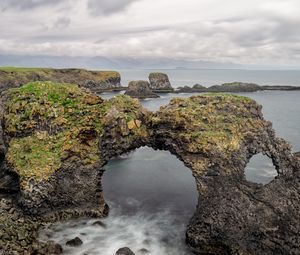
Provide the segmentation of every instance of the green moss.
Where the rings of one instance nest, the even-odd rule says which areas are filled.
[[[169,123],[173,130],[179,130],[178,135],[187,146],[190,153],[207,153],[218,150],[224,154],[238,150],[245,134],[251,130],[259,129],[263,125],[262,120],[248,110],[251,108],[257,108],[256,102],[246,97],[236,95],[219,93],[219,94],[212,93],[198,96],[194,96],[190,98],[173,98],[168,106],[162,107],[152,120],[154,125],[158,125],[161,123]]]
[[[27,181],[31,178],[39,180],[45,180],[59,168],[65,160],[79,160],[87,167],[91,167],[98,163],[100,159],[99,143],[104,131],[103,127],[111,121],[115,121],[119,119],[124,119],[125,123],[137,119],[140,108],[138,101],[134,100],[127,96],[121,96],[105,101],[94,94],[81,90],[77,85],[67,84],[60,84],[49,82],[34,82],[26,84],[22,87],[9,90],[5,92],[6,102],[4,106],[5,110],[4,122],[6,134],[13,139],[10,140],[7,156],[8,163],[12,165],[16,172],[20,175],[22,185],[26,186]],[[133,130],[129,132],[135,133],[139,131]],[[109,113],[114,109],[113,115]],[[142,127],[137,129],[142,130]]]

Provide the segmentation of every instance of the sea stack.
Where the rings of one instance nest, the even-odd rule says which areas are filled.
[[[149,74],[150,88],[153,92],[160,92],[160,93],[164,92],[168,93],[169,92],[173,92],[174,90],[172,87],[168,77],[167,74],[154,72],[156,73],[151,73]]]
[[[132,81],[130,82],[126,91],[125,94],[130,96],[134,98],[142,99],[149,98],[155,98],[160,97],[150,90],[149,82],[140,80],[138,81]]]

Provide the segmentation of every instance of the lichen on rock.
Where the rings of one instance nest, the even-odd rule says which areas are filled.
[[[101,166],[105,160],[105,154],[102,147],[105,143],[102,138],[110,135],[108,133],[122,131],[119,140],[115,140],[109,145],[112,145],[126,141],[129,146],[134,143],[132,139],[141,139],[148,136],[142,121],[145,113],[137,101],[126,96],[120,96],[106,101],[86,90],[80,89],[77,85],[67,84],[58,84],[50,82],[35,82],[6,91],[3,96],[4,110],[3,121],[7,146],[6,166],[19,175],[22,195],[19,202],[32,213],[32,188],[41,189],[54,193],[58,190],[64,188],[57,181],[60,175],[68,175],[67,179],[71,182],[72,178],[76,179],[77,170],[87,174],[86,178],[90,177],[91,186],[86,188],[86,199],[83,190],[79,191],[84,195],[79,200],[83,202],[90,196],[95,196],[100,176]],[[52,207],[51,202],[46,202],[39,196],[41,208],[35,207],[35,213],[41,213],[43,207]],[[69,193],[64,200],[71,197],[72,188],[63,192]],[[100,193],[101,200],[93,198],[96,207],[96,203],[103,200]],[[73,203],[79,199],[74,197],[68,203]],[[73,184],[74,192],[81,187]],[[54,194],[53,199],[55,203],[59,202]],[[72,172],[73,167],[76,167],[76,171]],[[105,207],[104,201],[101,206]],[[136,123],[134,128],[132,122]],[[79,202],[78,209],[81,206]]]

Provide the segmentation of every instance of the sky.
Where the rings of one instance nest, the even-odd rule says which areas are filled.
[[[0,0],[0,55],[30,56],[81,57],[98,57],[132,59],[162,59],[192,61],[208,61],[220,63],[231,63],[252,66],[300,67],[300,0],[164,0]]]

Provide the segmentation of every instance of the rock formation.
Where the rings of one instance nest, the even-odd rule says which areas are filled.
[[[261,86],[260,85],[253,83],[234,82],[230,83],[225,83],[221,85],[215,85],[208,87],[208,88],[201,85],[197,84],[192,87],[187,86],[181,87],[180,87],[175,91],[178,93],[186,93],[217,92],[217,93],[224,92],[232,93],[247,92],[254,92],[266,90],[280,90],[287,91],[300,90],[300,87],[292,86],[267,86],[269,85]]]
[[[19,87],[29,82],[38,81],[50,81],[58,83],[73,83],[91,90],[94,92],[102,92],[108,90],[119,90],[123,89],[120,83],[121,78],[119,72],[109,71],[90,71],[82,69],[62,69],[40,68],[0,68],[0,91],[2,91],[10,88]]]
[[[4,147],[2,154],[5,160],[1,170],[1,179],[9,176],[14,187],[19,186],[11,198],[12,205],[0,215],[4,221],[0,234],[2,243],[8,253],[26,247],[27,251],[43,250],[42,254],[50,249],[59,251],[58,247],[53,248],[54,243],[40,244],[36,242],[36,231],[43,222],[79,216],[106,216],[109,210],[103,198],[101,180],[104,166],[109,159],[145,145],[158,149],[167,150],[174,154],[190,168],[196,181],[199,195],[199,201],[194,215],[189,224],[186,235],[187,242],[196,254],[233,254],[237,255],[252,254],[299,254],[300,242],[299,238],[300,224],[300,162],[292,152],[290,146],[281,139],[277,138],[270,122],[263,119],[260,106],[249,98],[225,94],[207,94],[184,99],[176,98],[155,113],[151,113],[142,108],[138,101],[127,96],[120,96],[105,101],[88,91],[73,85],[44,82],[37,82],[4,92],[2,96],[1,120],[3,129],[2,136]],[[271,158],[279,175],[267,185],[263,185],[250,182],[245,179],[244,169],[251,157],[260,152]],[[22,222],[27,226],[29,237],[23,242],[10,229],[24,229]],[[14,211],[18,212],[17,216],[11,216]],[[10,194],[13,190],[6,187]],[[10,220],[16,217],[19,221]]]
[[[154,92],[173,92],[174,90],[171,85],[169,79],[167,75],[163,73],[150,73],[149,76],[150,85],[150,89]]]
[[[149,87],[149,83],[147,81],[143,81],[139,80],[141,81],[131,81],[129,84],[127,89],[126,90],[125,94],[130,96],[134,98],[142,99],[149,98],[155,98],[160,97],[151,91]]]

